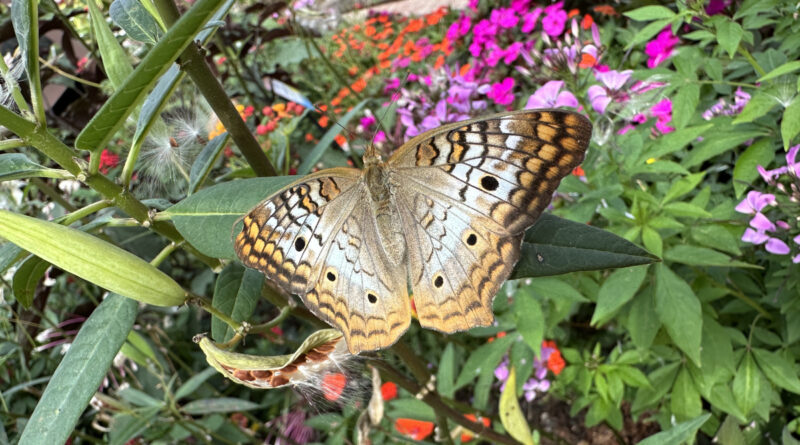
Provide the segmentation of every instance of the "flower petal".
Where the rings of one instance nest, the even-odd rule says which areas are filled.
[[[790,249],[788,245],[780,239],[774,238],[769,238],[765,246],[766,250],[771,253],[778,255],[785,255],[789,253]]]

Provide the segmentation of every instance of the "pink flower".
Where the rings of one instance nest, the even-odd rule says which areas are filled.
[[[543,11],[542,8],[537,7],[531,12],[524,15],[522,21],[523,23],[521,29],[522,33],[530,33],[535,27]]]
[[[519,20],[519,18],[516,14],[514,10],[510,8],[498,8],[491,11],[490,20],[501,28],[512,28],[516,26]]]
[[[565,107],[569,107],[578,108],[578,102],[574,95],[568,91],[561,91],[564,85],[564,81],[548,81],[533,94],[529,98],[525,107],[527,109]]]
[[[786,155],[786,160],[787,164],[786,166],[771,170],[766,170],[763,166],[759,165],[757,167],[758,172],[766,182],[771,184],[782,175],[788,173],[794,177],[798,177],[798,170],[800,170],[800,162],[795,161],[800,150],[800,144],[797,144],[789,149]]]
[[[545,8],[545,16],[542,21],[544,31],[551,37],[557,37],[563,33],[568,16],[567,12],[562,9],[563,2],[558,2]]]
[[[757,245],[761,244],[768,240],[769,236],[762,232],[758,232],[750,228],[747,228],[744,233],[742,237],[742,241]]]
[[[633,73],[632,69],[619,72],[613,70],[604,72],[595,72],[595,76],[603,85],[593,85],[588,88],[587,93],[593,108],[603,115],[608,105],[613,101],[620,103],[628,101],[628,95],[621,91]]]
[[[514,98],[512,91],[515,85],[514,79],[510,77],[506,77],[502,82],[492,84],[491,89],[487,95],[488,97],[493,99],[497,103],[501,105],[508,105],[513,102]]]
[[[669,126],[668,124],[671,120],[672,105],[670,98],[665,98],[651,108],[651,111],[657,119],[656,126],[657,130],[664,134],[674,131],[674,128]]]
[[[462,14],[456,21],[452,23],[446,35],[450,41],[454,41],[468,33],[471,26],[471,19],[469,16]]]
[[[757,212],[750,222],[750,226],[762,232],[769,231],[776,231],[776,225],[761,213]]]
[[[512,0],[510,4],[510,8],[519,14],[523,14],[524,13],[528,10],[529,6],[530,0]]]
[[[668,27],[663,31],[653,40],[646,45],[645,52],[649,57],[647,64],[649,68],[654,68],[671,56],[673,53],[674,47],[681,41],[672,33],[671,28]]]
[[[766,194],[755,191],[750,191],[747,195],[735,208],[736,211],[740,213],[750,214],[754,214],[761,211],[763,208],[776,202],[774,194]]]
[[[790,250],[789,246],[781,240],[776,238],[769,238],[764,248],[769,252],[773,254],[780,255],[784,255],[789,254]]]

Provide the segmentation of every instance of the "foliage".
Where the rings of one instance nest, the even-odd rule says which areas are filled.
[[[612,430],[621,441],[678,444],[703,436],[724,443],[796,442],[798,432],[800,309],[800,24],[792,1],[733,0],[585,9],[515,0],[412,15],[319,10],[313,1],[297,0],[290,5],[201,0],[177,6],[169,0],[96,2],[15,0],[0,10],[12,20],[15,50],[0,61],[0,237],[0,267],[4,277],[0,319],[1,442],[40,443],[86,442],[137,443],[194,441],[283,443],[433,440],[435,430],[449,442],[574,442]],[[336,337],[291,297],[277,293],[259,274],[232,260],[231,229],[246,210],[299,175],[331,166],[357,166],[368,142],[387,154],[406,139],[445,123],[507,109],[569,107],[590,116],[595,129],[586,161],[561,183],[550,212],[525,234],[524,257],[493,303],[497,325],[448,336],[412,327],[399,344],[379,354],[358,357],[314,339]],[[56,43],[38,32],[46,24],[73,37]],[[55,102],[43,99],[56,86],[66,90]]]

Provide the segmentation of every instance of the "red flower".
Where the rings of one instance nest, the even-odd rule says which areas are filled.
[[[323,393],[326,399],[330,401],[335,401],[339,399],[347,383],[347,377],[341,373],[328,373],[323,377],[322,386]]]
[[[408,437],[414,440],[423,440],[429,436],[433,432],[434,426],[432,422],[406,418],[400,418],[395,421],[395,428],[399,433]]]
[[[381,387],[381,394],[384,401],[388,401],[396,398],[397,394],[397,385],[393,382],[385,382]]]
[[[491,421],[489,418],[485,418],[481,417],[479,420],[476,416],[472,414],[468,414],[464,416],[464,417],[474,422],[478,422],[482,423],[485,427],[489,427],[491,425]],[[473,439],[475,437],[471,431],[467,430],[461,434],[461,442],[467,442]]]
[[[100,158],[99,170],[104,174],[105,174],[112,168],[116,167],[119,163],[119,156],[116,154],[111,152],[107,149],[103,149],[101,153]]]
[[[259,135],[264,135],[268,133],[267,126],[268,125],[261,124],[256,127],[256,133]]]
[[[565,362],[562,356],[560,351],[557,349],[550,354],[547,360],[547,368],[551,371],[556,375],[560,374],[565,366]]]

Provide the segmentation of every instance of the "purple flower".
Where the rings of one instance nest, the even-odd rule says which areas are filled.
[[[544,12],[545,16],[542,20],[542,25],[546,34],[552,37],[557,37],[563,33],[568,16],[567,12],[562,9],[563,2],[558,2],[545,8]]]
[[[798,177],[798,169],[800,169],[800,164],[796,160],[797,156],[800,151],[800,143],[798,145],[791,147],[786,154],[786,160],[787,164],[786,166],[771,170],[766,170],[763,166],[759,165],[757,167],[758,172],[767,183],[772,184],[779,177],[784,174],[788,173],[794,177]]]
[[[672,33],[671,28],[668,27],[663,31],[653,40],[646,45],[645,52],[649,57],[647,64],[649,68],[654,68],[671,56],[673,53],[674,47],[681,41]]]
[[[394,91],[400,87],[400,79],[398,78],[391,78],[386,81],[386,84],[384,88],[384,92],[390,92]]]
[[[451,25],[446,35],[450,41],[454,41],[468,33],[471,26],[471,18],[463,13],[456,21],[454,21]]]
[[[499,381],[504,382],[507,380],[510,372],[508,366],[509,362],[507,356],[495,370],[494,373],[495,376]]]
[[[750,191],[747,195],[735,208],[736,211],[740,213],[750,214],[754,214],[761,211],[765,207],[775,203],[775,196],[772,194],[767,194],[756,191]]]
[[[778,255],[784,255],[789,254],[790,250],[789,246],[781,240],[776,238],[771,238],[766,242],[765,249],[770,253]]]
[[[538,380],[534,378],[530,378],[523,386],[524,396],[528,402],[534,400],[537,391],[540,392],[546,392],[549,388],[551,383],[547,380]]]
[[[544,9],[537,7],[532,11],[524,15],[522,21],[523,23],[521,29],[522,33],[530,33],[535,27]]]
[[[360,119],[360,125],[365,129],[367,129],[373,125],[376,121],[375,117],[371,115],[366,115]]]
[[[800,263],[800,253],[794,257],[793,258],[792,260],[794,264]],[[797,235],[793,240],[794,243],[800,246],[800,235]]]
[[[510,4],[510,8],[519,14],[523,14],[528,10],[529,6],[530,0],[512,0]]]
[[[564,81],[548,81],[533,94],[529,98],[525,107],[527,109],[545,108],[566,107],[578,108],[578,102],[574,95],[567,90],[561,91],[564,85]]]
[[[761,244],[768,240],[770,237],[764,233],[756,231],[748,227],[745,231],[742,237],[742,241],[757,245]]]
[[[750,226],[762,232],[765,231],[776,231],[776,225],[761,213],[757,212],[750,222]]]
[[[519,18],[516,14],[514,10],[510,8],[498,8],[491,11],[490,20],[501,28],[512,28],[516,26],[519,20]]]
[[[514,79],[510,77],[506,77],[502,82],[492,84],[491,91],[486,95],[497,103],[501,105],[508,105],[513,102],[514,98],[512,91],[515,85]]]
[[[664,134],[674,131],[674,128],[669,126],[668,124],[671,120],[672,104],[670,98],[666,98],[655,104],[650,110],[657,119],[655,126],[657,130]]]
[[[705,12],[709,15],[714,15],[722,12],[729,4],[731,0],[710,0],[708,4],[707,4],[705,8]]]
[[[611,70],[606,72],[596,72],[595,77],[604,85],[593,85],[588,88],[587,93],[593,108],[600,113],[603,114],[610,103],[614,100],[618,102],[624,102],[628,100],[627,94],[621,91],[624,85],[626,84],[633,72],[632,70],[627,70],[619,72]]]

